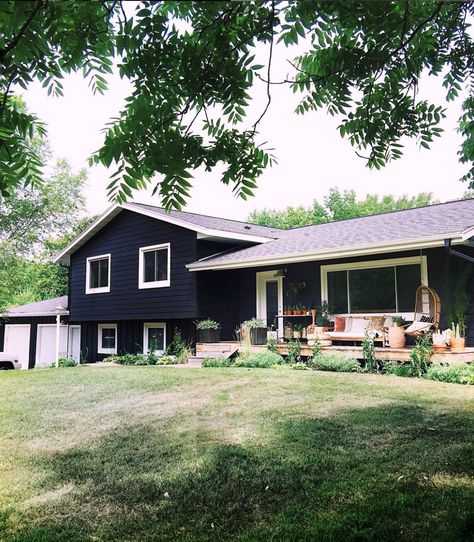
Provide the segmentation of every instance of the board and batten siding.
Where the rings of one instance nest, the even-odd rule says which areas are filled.
[[[124,210],[71,256],[70,291],[70,319],[77,322],[90,321],[112,322],[136,319],[155,321],[163,319],[184,318],[193,318],[197,316],[196,283],[195,274],[188,271],[185,265],[196,260],[196,232],[129,211]],[[170,287],[138,289],[139,248],[163,243],[170,243],[171,262]],[[86,258],[102,254],[111,254],[111,269],[110,292],[90,294],[85,294],[86,270]]]

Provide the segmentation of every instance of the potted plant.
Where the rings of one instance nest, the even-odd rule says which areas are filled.
[[[446,332],[438,332],[440,331],[432,333],[433,351],[436,353],[441,353],[446,351],[448,342],[449,340],[447,336]]]
[[[303,325],[299,323],[295,323],[293,327],[293,338],[296,339],[301,339],[302,337]]]
[[[465,348],[464,326],[464,322],[460,320],[457,324],[452,323],[452,333],[450,341],[450,347],[452,352],[463,352]]]
[[[198,331],[198,342],[205,343],[211,343],[220,341],[220,331],[221,325],[216,321],[209,318],[204,320],[194,322]]]
[[[263,320],[255,318],[244,322],[243,325],[247,327],[250,331],[251,344],[256,345],[261,345],[266,344],[267,340],[267,328]]]
[[[394,316],[392,319],[392,324],[388,330],[388,336],[389,346],[392,348],[401,348],[405,347],[406,343],[405,329],[403,327],[405,324],[405,319],[400,316]]]
[[[333,308],[329,305],[327,301],[323,301],[317,310],[316,317],[316,323],[317,327],[322,328],[321,331],[326,331],[325,327],[326,328],[330,326],[330,322],[331,316],[334,312]]]

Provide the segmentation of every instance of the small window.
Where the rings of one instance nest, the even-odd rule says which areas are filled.
[[[103,255],[87,258],[86,263],[86,294],[110,292],[110,268],[111,254]]]
[[[144,337],[143,350],[144,354],[148,353],[151,349],[156,355],[162,355],[166,348],[166,323],[144,323]]]
[[[98,329],[98,354],[117,354],[117,324],[99,324]]]
[[[170,286],[170,243],[158,245],[140,248],[139,255],[139,288],[148,288],[165,287]]]

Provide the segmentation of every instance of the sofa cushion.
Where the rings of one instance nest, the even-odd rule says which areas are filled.
[[[370,325],[370,321],[362,317],[358,318],[359,317],[353,317],[352,320],[351,334],[355,336],[364,336],[366,330],[369,326]]]
[[[337,332],[341,332],[345,331],[345,326],[346,320],[344,317],[336,316],[335,321],[335,327],[334,331]]]

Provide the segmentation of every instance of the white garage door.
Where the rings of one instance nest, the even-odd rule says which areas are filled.
[[[45,367],[55,362],[56,336],[56,324],[39,324],[37,330],[37,337],[36,358],[35,367]],[[59,357],[67,357],[67,326],[63,325],[60,328]]]
[[[7,324],[5,327],[4,350],[6,353],[18,355],[19,360],[22,369],[28,369],[30,338],[30,324]]]

